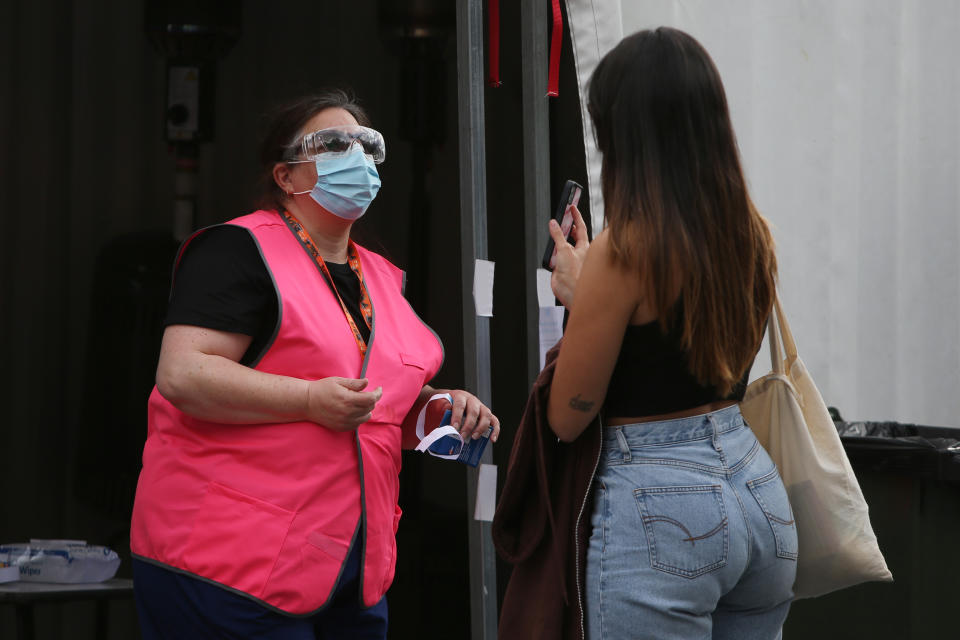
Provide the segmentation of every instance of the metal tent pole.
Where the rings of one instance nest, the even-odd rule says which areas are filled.
[[[486,213],[485,130],[484,119],[483,0],[457,0],[458,131],[459,143],[461,291],[463,316],[465,385],[487,406],[491,406],[490,343],[489,318],[477,316],[473,296],[474,260],[487,258]],[[467,513],[469,536],[471,635],[472,640],[491,640],[497,637],[497,595],[495,554],[491,536],[491,523],[474,520],[479,468],[467,470]],[[488,464],[492,462],[492,447],[488,446],[481,461]]]
[[[526,315],[526,359],[528,387],[531,387],[539,372],[539,307],[537,291],[536,272],[546,246],[548,213],[550,205],[549,117],[547,92],[549,56],[547,26],[548,2],[522,2],[521,13],[523,142],[524,154],[524,272]]]

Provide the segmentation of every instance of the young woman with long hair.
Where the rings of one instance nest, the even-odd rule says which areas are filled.
[[[549,395],[548,420],[558,439],[569,442],[581,437],[598,413],[602,422],[602,447],[593,481],[591,527],[584,584],[587,635],[591,638],[778,639],[792,598],[797,542],[790,505],[776,468],[745,423],[738,408],[775,296],[776,262],[770,230],[750,200],[720,76],[708,53],[688,34],[666,27],[632,34],[606,55],[593,74],[589,88],[589,108],[601,154],[606,228],[589,244],[583,220],[576,214],[576,247],[566,244],[554,222],[550,228],[559,249],[553,291],[571,312]]]

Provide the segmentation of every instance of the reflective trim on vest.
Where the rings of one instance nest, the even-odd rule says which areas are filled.
[[[360,516],[364,514],[362,580],[364,605],[373,606],[392,583],[396,558],[395,532],[399,519],[400,424],[422,388],[442,365],[442,345],[401,296],[402,272],[383,258],[358,246],[364,277],[374,309],[374,322],[363,361],[338,301],[311,259],[276,212],[260,211],[230,222],[249,229],[258,243],[281,299],[281,318],[276,337],[254,368],[261,371],[310,379],[334,376],[368,378],[371,391],[381,385],[384,393],[370,420],[353,432],[337,432],[310,422],[245,425],[228,425],[199,420],[179,411],[154,389],[148,404],[149,424],[131,531],[131,549],[135,554],[241,592],[282,611],[301,616],[322,608],[336,584]]]

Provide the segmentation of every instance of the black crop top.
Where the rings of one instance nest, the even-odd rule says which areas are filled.
[[[273,338],[278,318],[279,308],[273,281],[252,234],[243,227],[226,224],[209,228],[193,240],[187,247],[176,271],[176,277],[169,303],[165,325],[185,324],[252,336],[251,344],[239,362],[250,367]],[[360,311],[360,283],[349,265],[326,262],[336,287],[365,341],[369,341],[370,330]],[[339,322],[342,316],[325,321]]]
[[[643,417],[680,411],[722,400],[742,400],[749,375],[749,368],[727,397],[721,397],[713,386],[702,386],[689,371],[686,356],[680,346],[680,331],[678,326],[666,334],[662,334],[658,321],[642,325],[628,325],[606,395],[603,412],[606,417]]]

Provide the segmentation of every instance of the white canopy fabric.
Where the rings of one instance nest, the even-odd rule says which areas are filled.
[[[623,36],[620,6],[620,0],[565,0],[578,81],[583,126],[591,223],[593,235],[603,228],[603,200],[600,191],[600,176],[601,160],[596,146],[589,115],[586,106],[586,86],[590,76],[604,54],[616,45]]]
[[[581,92],[597,60],[624,34],[661,25],[677,26],[694,36],[709,50],[724,80],[745,167],[755,202],[773,224],[780,263],[781,295],[803,357],[828,404],[838,407],[846,420],[890,420],[960,427],[960,159],[960,38],[960,4],[950,0],[808,0],[801,2],[782,0],[566,0]],[[599,211],[599,167],[589,126],[585,138],[592,211]],[[766,346],[753,369],[754,378],[768,371]]]

